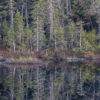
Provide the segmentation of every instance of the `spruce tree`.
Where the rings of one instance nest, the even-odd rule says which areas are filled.
[[[21,16],[18,10],[17,10],[14,21],[14,31],[16,34],[16,44],[18,49],[21,49],[22,41],[23,43],[24,30],[23,31],[24,24]]]

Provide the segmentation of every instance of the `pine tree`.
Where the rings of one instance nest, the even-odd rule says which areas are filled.
[[[24,34],[25,32],[24,37],[24,39],[22,49],[24,46],[24,49],[28,49],[27,50],[29,49],[32,50],[33,48],[33,43],[34,45],[33,41],[33,37],[32,34],[33,34],[30,28],[29,27],[28,25],[26,28],[25,26]]]
[[[83,42],[83,49],[85,49],[87,51],[92,51],[92,53],[95,49],[95,45],[96,39],[95,30],[90,31],[92,32],[84,32],[83,35],[82,44]]]
[[[0,0],[0,21],[4,20],[2,19],[8,16],[8,0]]]
[[[41,48],[42,49],[43,46],[45,46],[45,42],[44,42],[46,39],[43,28],[44,26],[44,22],[43,24],[45,13],[44,15],[45,1],[44,2],[41,0],[39,0],[34,7],[35,7],[33,11],[33,32],[34,42],[34,46],[37,50],[38,52]]]
[[[12,47],[14,51],[17,49],[19,49],[20,51],[22,44],[24,34],[24,30],[23,29],[24,25],[21,17],[19,12],[17,10],[17,13],[16,13],[13,26],[9,29],[7,37],[8,37],[8,45],[9,45],[11,49]]]
[[[21,16],[18,10],[17,10],[14,21],[14,31],[16,34],[16,44],[18,49],[21,49],[22,41],[23,43],[24,30],[23,31],[24,24]]]
[[[7,36],[7,44],[11,51],[12,49],[15,53],[16,49],[16,35],[14,31],[14,28],[13,27],[9,29]]]
[[[51,35],[51,45],[54,49],[55,47],[55,50],[60,49],[64,49],[66,44],[65,37],[64,38],[65,34],[64,29],[57,25],[59,24],[55,21],[54,20],[53,33]]]

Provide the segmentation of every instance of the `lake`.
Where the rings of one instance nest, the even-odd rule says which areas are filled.
[[[100,100],[100,63],[92,62],[69,62],[71,63],[63,62],[57,62],[50,61],[46,62],[42,65],[0,65],[0,100]]]

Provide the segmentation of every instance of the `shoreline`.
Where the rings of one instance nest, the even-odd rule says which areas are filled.
[[[43,52],[44,51],[36,52],[32,53],[34,52],[14,52],[16,53],[12,52],[7,52],[7,51],[4,53],[5,52],[1,53],[0,51],[0,63],[13,64],[20,64],[18,65],[23,64],[32,64],[30,65],[35,64],[43,64],[43,62],[51,60],[49,61],[56,61],[54,62],[61,61],[71,62],[84,61],[99,61],[100,63],[100,54],[88,53],[90,54],[76,54],[71,52],[63,51],[56,51],[48,52],[48,53],[47,55],[45,51]]]

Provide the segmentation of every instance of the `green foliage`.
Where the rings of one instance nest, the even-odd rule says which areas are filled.
[[[95,74],[90,72],[85,72],[83,76],[83,82],[87,81],[91,81],[94,82],[95,80]]]
[[[81,48],[73,48],[72,51],[76,54],[84,54],[86,52]]]
[[[24,50],[26,48],[28,51],[28,48],[32,48],[33,42],[32,43],[33,39],[32,36],[32,32],[30,28],[29,27],[28,25],[26,28],[25,26],[24,32],[24,36],[23,40]]]
[[[60,27],[59,26],[56,20],[54,23],[53,29],[53,33],[51,35],[51,42],[53,43],[51,43],[53,47],[57,48],[56,47],[59,49],[64,49],[65,43],[66,45],[65,36],[64,38],[65,33],[64,29]],[[55,45],[55,43],[56,43],[56,44]]]
[[[83,43],[83,46],[84,50],[89,51],[94,51],[95,49],[96,44],[95,46],[96,38],[95,31],[94,30],[90,32],[84,32],[83,35],[83,41],[82,39]]]
[[[72,8],[74,13],[80,18],[81,18],[86,15],[87,12],[85,12],[89,10],[87,9],[89,9],[91,4],[91,0],[73,0],[72,3]]]
[[[8,47],[13,48],[13,43],[17,42],[16,41],[16,35],[14,31],[13,27],[9,29],[7,36],[7,43]]]
[[[17,50],[22,51],[28,51],[36,50],[37,47],[40,50],[47,48],[51,48],[62,50],[68,50],[72,51],[76,53],[82,53],[95,52],[99,52],[99,42],[96,42],[100,40],[96,40],[98,30],[99,30],[100,19],[99,18],[99,0],[95,0],[95,2],[91,2],[91,0],[72,0],[70,3],[70,0],[62,0],[64,1],[58,0],[53,0],[53,2],[52,2],[45,0],[14,0],[12,3],[12,9],[14,17],[14,22],[12,27],[10,27],[11,17],[11,10],[10,8],[11,4],[7,1],[9,0],[1,0],[0,3],[0,43],[8,47],[8,48]],[[50,34],[51,28],[52,25],[53,32],[51,33]],[[28,25],[26,25],[27,20],[28,21]],[[96,8],[97,10],[97,15],[96,12]],[[51,22],[51,18],[52,16],[52,20]],[[53,7],[48,7],[51,6]]]
[[[75,41],[75,39],[77,35],[77,30],[76,26],[74,22],[71,22],[68,27],[67,38],[69,43],[72,48],[73,48]],[[76,40],[76,42],[77,42],[77,41]]]
[[[100,53],[100,45],[96,45],[95,49],[95,53]]]
[[[16,33],[16,37],[17,41],[16,41],[19,45],[20,46],[22,42],[23,39],[22,39],[24,35],[24,31],[23,30],[24,25],[21,15],[20,17],[20,12],[17,10],[15,17],[14,24],[14,32]]]

